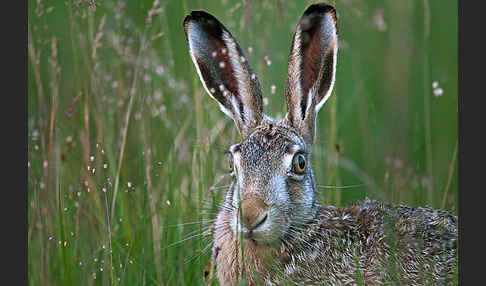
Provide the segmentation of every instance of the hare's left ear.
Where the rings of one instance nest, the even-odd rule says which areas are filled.
[[[233,119],[241,135],[245,139],[255,127],[259,125],[263,118],[263,110],[261,89],[258,79],[251,69],[247,60],[238,44],[229,31],[213,16],[203,11],[192,11],[190,15],[186,16],[183,23],[191,57],[205,89],[210,96],[217,101],[221,110],[227,115]]]
[[[330,96],[334,85],[338,45],[338,33],[336,12],[333,7],[325,4],[316,4],[308,7],[301,18],[296,28],[289,57],[286,91],[286,100],[288,112],[286,118],[289,124],[298,130],[309,144],[313,143],[315,136],[315,125],[317,113]]]

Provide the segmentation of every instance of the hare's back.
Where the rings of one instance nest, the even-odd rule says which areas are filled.
[[[342,209],[342,213],[354,215],[354,226],[359,237],[358,245],[365,245],[360,254],[368,257],[360,258],[364,261],[380,261],[380,266],[385,268],[385,280],[399,281],[406,285],[414,285],[435,284],[446,285],[451,283],[457,263],[457,217],[443,210],[421,207],[413,207],[401,205],[389,205],[378,201],[366,199],[363,203]]]
[[[327,281],[331,283],[353,284],[360,280],[366,284],[379,285],[395,282],[407,285],[439,284],[446,285],[451,283],[456,263],[457,233],[457,217],[443,211],[426,208],[415,208],[404,206],[393,206],[367,199],[362,203],[343,208],[321,207],[316,218],[301,237],[297,238],[287,250],[288,255],[284,263],[287,280],[306,283]]]
[[[400,275],[404,274],[404,279],[410,285],[422,285],[426,284],[443,285],[452,284],[454,273],[457,269],[457,245],[458,241],[457,224],[457,217],[445,211],[428,208],[419,207],[415,208],[401,205],[400,206],[390,207],[387,215],[393,223],[393,233],[388,234],[390,243],[390,252],[395,259],[396,265],[400,267],[397,272]]]

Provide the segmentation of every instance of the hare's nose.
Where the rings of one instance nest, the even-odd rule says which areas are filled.
[[[242,221],[243,225],[249,232],[251,231],[260,225],[264,223],[267,218],[268,214],[268,206],[264,202],[264,201],[259,198],[253,197],[242,199],[241,204],[241,209]]]

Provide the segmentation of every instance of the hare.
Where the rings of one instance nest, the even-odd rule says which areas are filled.
[[[192,11],[184,20],[183,25],[191,57],[205,90],[219,104],[219,108],[233,120],[242,138],[242,142],[231,146],[229,150],[233,181],[226,193],[223,205],[214,224],[213,260],[216,264],[217,276],[222,285],[235,285],[241,281],[251,284],[278,285],[286,284],[295,285],[394,285],[398,283],[409,285],[438,285],[451,284],[456,267],[457,231],[457,217],[444,211],[418,207],[395,206],[367,199],[362,203],[342,208],[321,205],[317,202],[315,177],[311,164],[311,147],[315,139],[317,113],[332,94],[335,77],[338,43],[337,15],[334,7],[324,4],[316,4],[308,7],[297,25],[288,60],[288,76],[285,89],[287,113],[283,119],[276,120],[264,114],[260,84],[241,48],[232,35],[214,16],[202,11]]]

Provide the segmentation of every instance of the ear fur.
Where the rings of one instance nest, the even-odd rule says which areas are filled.
[[[215,17],[203,11],[192,11],[184,20],[183,24],[186,37],[189,47],[189,51],[201,81],[208,94],[217,101],[221,110],[227,115],[233,119],[242,137],[246,138],[254,128],[258,126],[263,118],[262,94],[259,81],[249,65],[248,61],[238,44],[231,34]]]
[[[332,6],[321,3],[309,6],[303,14],[296,28],[289,57],[287,82],[286,87],[287,119],[290,125],[300,131],[306,141],[312,144],[315,137],[315,125],[317,113],[331,95],[334,84],[338,45],[338,32],[336,11]]]

